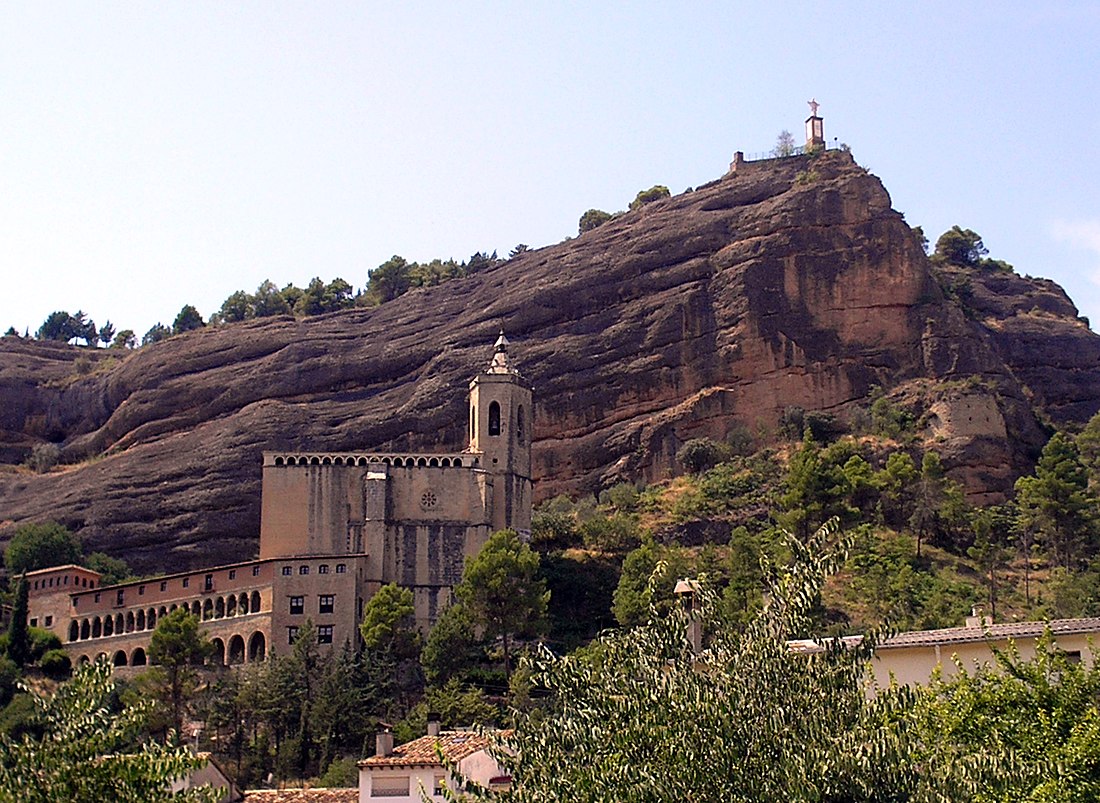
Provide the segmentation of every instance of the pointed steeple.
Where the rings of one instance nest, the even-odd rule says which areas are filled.
[[[491,374],[519,374],[509,363],[507,352],[509,342],[502,328],[495,343],[494,350],[494,355],[487,372]]]

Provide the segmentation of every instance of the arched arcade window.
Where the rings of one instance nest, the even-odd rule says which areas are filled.
[[[496,400],[490,403],[488,414],[488,436],[499,436],[501,432],[501,416],[500,405]]]

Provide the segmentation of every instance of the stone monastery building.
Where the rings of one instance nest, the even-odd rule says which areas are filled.
[[[101,586],[98,573],[72,564],[28,573],[30,624],[56,632],[74,663],[106,655],[118,666],[145,666],[150,638],[158,620],[178,607],[188,607],[201,621],[216,650],[213,663],[230,665],[262,660],[270,653],[286,653],[307,618],[313,621],[320,645],[358,644],[358,627],[366,601],[384,584],[397,583],[413,591],[417,623],[426,629],[448,602],[453,586],[460,582],[465,560],[477,553],[492,532],[509,527],[523,533],[530,530],[532,496],[530,447],[533,413],[531,389],[508,361],[508,341],[501,333],[491,363],[469,385],[469,439],[467,449],[454,453],[264,452],[259,557],[253,561],[169,575],[112,586]]]

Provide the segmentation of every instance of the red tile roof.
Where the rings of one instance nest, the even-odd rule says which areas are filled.
[[[393,753],[387,756],[373,756],[357,763],[361,767],[386,766],[444,766],[439,753],[449,762],[456,762],[490,745],[489,737],[475,731],[457,730],[455,731],[444,731],[438,736],[424,736],[394,748]]]
[[[314,789],[256,790],[244,792],[244,803],[358,803],[358,788],[316,788]]]

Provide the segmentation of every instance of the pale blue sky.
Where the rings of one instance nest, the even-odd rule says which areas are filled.
[[[1100,2],[824,3],[809,3],[336,3],[0,3],[0,271],[0,328],[36,329],[52,309],[78,310],[141,334],[191,302],[207,317],[235,290],[339,276],[361,287],[369,270],[396,253],[414,261],[554,243],[576,233],[578,215],[590,207],[619,210],[641,189],[660,182],[676,192],[723,175],[734,150],[767,151],[784,127],[801,139],[809,98],[820,101],[828,139],[849,143],[857,160],[883,179],[897,209],[932,238],[955,223],[979,231],[993,256],[1064,285],[1085,315],[1100,321]]]

